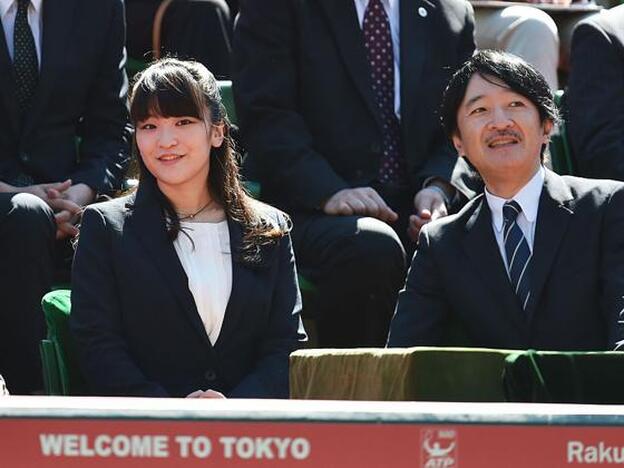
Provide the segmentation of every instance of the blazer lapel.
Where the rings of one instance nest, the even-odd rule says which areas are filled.
[[[6,72],[1,74],[0,83],[2,98],[5,105],[4,109],[6,110],[12,131],[18,136],[20,125],[20,117],[16,97],[16,93],[13,72],[13,64],[8,52],[8,47],[6,41],[4,30],[0,22],[0,68]]]
[[[42,4],[43,12],[42,47],[39,85],[33,99],[33,107],[27,115],[22,134],[24,138],[34,129],[43,111],[47,106],[46,102],[53,90],[57,72],[63,68],[65,46],[68,34],[71,28],[67,26],[80,19],[74,19],[75,0],[45,0]]]
[[[171,291],[195,330],[206,344],[212,347],[196,307],[194,299],[188,285],[188,278],[180,262],[172,242],[167,237],[161,208],[157,202],[149,183],[142,183],[138,192],[132,215],[127,222],[127,228],[137,236],[147,251],[148,255],[162,275],[165,284]]]
[[[418,84],[420,82],[427,50],[427,43],[430,37],[429,30],[431,23],[428,17],[436,7],[427,0],[399,0],[400,16],[400,73],[401,111],[402,121],[408,122],[417,103],[417,97],[420,91]],[[418,11],[427,11],[427,16],[423,17]]]
[[[355,84],[380,128],[382,124],[378,107],[373,94],[368,61],[365,50],[363,34],[357,18],[357,14],[353,0],[321,0],[320,3],[325,9],[327,20],[330,24],[336,38],[336,42],[343,60]]]
[[[240,320],[244,319],[244,312],[249,301],[249,299],[256,296],[255,290],[258,286],[259,282],[255,276],[255,270],[263,266],[261,264],[257,266],[251,265],[244,261],[242,253],[243,243],[243,234],[242,227],[236,222],[228,218],[228,225],[230,240],[230,246],[232,261],[232,287],[229,300],[226,309],[224,319],[217,343],[219,343],[222,339],[227,341],[228,337],[235,333],[238,328]]]
[[[568,202],[574,198],[569,189],[561,177],[546,169],[544,185],[540,198],[531,264],[531,296],[525,312],[532,318],[535,311],[552,265],[557,253],[562,238],[567,229],[569,221],[574,212],[568,206]]]
[[[499,310],[493,311],[496,313],[509,315],[519,329],[527,331],[527,322],[516,295],[511,286],[505,266],[492,228],[491,213],[484,196],[482,196],[479,205],[466,223],[467,234],[464,239],[464,250],[473,263],[474,269],[484,282],[484,291],[489,291],[493,297],[493,302]],[[482,307],[488,307],[488,303],[484,303]]]

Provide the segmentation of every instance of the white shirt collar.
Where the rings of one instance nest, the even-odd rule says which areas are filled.
[[[501,198],[490,193],[486,187],[485,192],[485,196],[491,212],[493,225],[498,233],[503,229],[503,219],[502,210],[504,203],[513,199],[522,207],[522,213],[529,223],[534,223],[536,219],[539,205],[539,200],[543,186],[545,175],[544,167],[540,165],[540,168],[527,184],[511,199],[507,199]]]
[[[0,0],[0,17],[4,17],[5,16],[9,9],[15,1],[16,0]]]
[[[0,0],[0,17],[3,17],[8,11],[12,5],[17,3],[17,0]],[[38,14],[39,12],[40,14],[43,0],[30,0],[33,7]]]

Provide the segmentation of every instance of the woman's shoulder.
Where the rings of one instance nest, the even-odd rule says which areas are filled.
[[[84,211],[83,219],[83,223],[89,223],[91,218],[95,217],[99,218],[107,225],[118,226],[122,226],[126,217],[131,213],[131,208],[134,202],[135,194],[131,194],[95,203],[87,206]]]
[[[253,211],[261,221],[269,225],[286,233],[290,231],[292,224],[289,216],[284,212],[270,205],[255,199],[251,199],[250,206]]]

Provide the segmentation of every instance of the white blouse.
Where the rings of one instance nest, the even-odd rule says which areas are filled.
[[[180,232],[174,242],[175,249],[188,278],[189,288],[194,298],[197,309],[211,343],[215,344],[219,336],[232,287],[232,265],[228,225],[226,220],[216,223],[203,222],[199,223],[180,222],[181,227],[184,232]]]

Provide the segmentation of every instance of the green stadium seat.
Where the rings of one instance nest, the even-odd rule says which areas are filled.
[[[219,80],[218,85],[222,100],[222,102],[226,110],[226,112],[230,121],[233,125],[237,125],[238,123],[232,88],[232,80]]]
[[[559,133],[551,136],[551,139],[549,149],[553,170],[560,175],[575,175],[575,168],[571,150],[567,136],[567,131],[565,121],[562,120],[559,126]],[[561,111],[563,101],[564,91],[560,90],[555,93],[555,103]]]
[[[49,395],[79,395],[85,392],[86,386],[78,365],[74,344],[68,328],[68,320],[71,309],[71,291],[67,289],[57,289],[46,294],[42,300],[42,306],[48,330],[47,337],[40,344],[45,392]]]
[[[608,404],[624,404],[624,352],[561,352],[529,350],[510,354],[506,359],[503,381],[507,400],[513,402]]]

